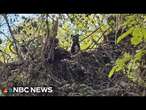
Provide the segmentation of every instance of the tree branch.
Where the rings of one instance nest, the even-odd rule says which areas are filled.
[[[102,25],[96,29],[91,33],[81,40],[80,42],[84,41],[85,39],[89,37],[97,31],[99,30],[97,29],[99,29],[104,25]]]
[[[8,27],[10,33],[13,40],[14,45],[15,49],[16,52],[19,59],[22,59],[21,54],[20,56],[17,44],[17,40],[16,40],[11,28],[6,14],[3,15],[3,16],[5,20]]]

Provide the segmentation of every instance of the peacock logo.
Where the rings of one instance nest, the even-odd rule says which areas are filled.
[[[4,81],[6,82],[2,82],[0,85],[0,96],[6,96],[13,93],[13,82],[9,81],[11,82]]]

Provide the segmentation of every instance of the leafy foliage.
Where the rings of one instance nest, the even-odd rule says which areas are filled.
[[[118,59],[117,60],[115,64],[116,64],[112,69],[109,74],[110,79],[113,75],[115,71],[116,72],[117,72],[121,70],[125,70],[123,69],[125,68],[128,61],[131,61],[129,60],[133,57],[128,53],[124,53],[123,57]]]
[[[134,28],[133,27],[131,28],[126,32],[122,34],[122,35],[118,37],[117,41],[117,45],[119,43],[130,34],[132,33]]]
[[[126,73],[131,80],[131,76],[132,78],[132,80],[137,81],[139,78],[140,77],[135,74],[138,74],[134,72],[137,70],[138,70],[139,65],[138,67],[140,61],[141,61],[143,56],[146,55],[145,44],[144,44],[145,42],[146,31],[144,22],[145,18],[142,14],[141,16],[139,15],[131,15],[126,17],[127,19],[124,24],[128,29],[125,33],[121,33],[123,34],[119,36],[117,40],[116,39],[117,44],[121,44],[120,43],[125,41],[123,40],[129,36],[129,35],[133,36],[130,38],[131,44],[128,45],[133,45],[133,46],[138,49],[136,49],[134,50],[133,48],[133,53],[134,51],[135,55],[132,54],[131,56],[130,53],[128,58],[129,63],[125,64],[125,54],[124,54],[122,59],[117,59],[116,63],[116,66],[113,67],[109,74],[109,78],[110,76],[111,78],[114,73],[119,71],[120,70],[125,70],[126,68]],[[117,63],[118,62],[120,61],[123,63]],[[141,82],[143,82],[142,78],[140,81]],[[140,47],[140,45],[144,45],[143,46]],[[137,76],[133,76],[134,74]]]

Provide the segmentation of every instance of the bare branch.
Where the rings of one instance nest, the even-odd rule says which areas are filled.
[[[80,42],[84,41],[84,40],[92,35],[96,32],[99,30],[97,29],[99,29],[105,24],[102,25],[96,29],[91,33],[85,37],[85,38],[80,41]]]

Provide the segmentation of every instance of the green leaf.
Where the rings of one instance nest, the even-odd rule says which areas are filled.
[[[117,72],[125,68],[126,64],[130,59],[131,61],[132,56],[128,53],[124,53],[123,57],[118,59],[117,58],[116,64],[109,73],[108,77],[111,78],[113,76],[114,72]]]
[[[115,65],[110,72],[108,76],[110,78],[111,78],[116,70],[117,67]]]
[[[117,42],[117,44],[120,42],[130,34],[131,34],[134,28],[133,27],[131,28],[126,32],[122,34],[122,35],[118,37]]]
[[[146,40],[146,29],[144,28],[142,28],[142,31],[145,42]]]
[[[131,40],[131,44],[136,46],[137,45],[143,40],[143,36],[142,29],[141,28],[137,28],[133,30],[132,36],[133,36]]]
[[[141,60],[142,56],[146,54],[146,50],[141,49],[141,50],[138,51],[134,57],[134,61],[138,61]]]
[[[116,63],[118,65],[123,65],[121,64],[125,63],[131,59],[133,57],[128,53],[124,53],[123,57],[122,58],[117,60]]]
[[[136,46],[137,45],[141,42],[143,37],[141,36],[137,37],[133,37],[131,40],[131,44]]]

